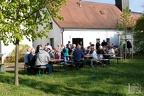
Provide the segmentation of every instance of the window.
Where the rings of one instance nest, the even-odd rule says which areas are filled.
[[[53,22],[50,22],[50,28],[53,29]]]

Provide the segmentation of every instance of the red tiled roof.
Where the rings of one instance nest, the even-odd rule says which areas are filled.
[[[64,20],[55,19],[55,20],[60,27],[63,28],[115,28],[116,26],[116,22],[122,12],[113,4],[107,4],[103,3],[93,2],[82,1],[81,3],[82,7],[79,6],[78,1],[79,0],[68,0],[66,4],[62,6],[62,11],[58,12],[64,17]],[[104,13],[105,14],[101,14],[100,11]]]
[[[93,28],[93,29],[100,28],[109,28],[111,29],[116,28],[117,19],[118,19],[122,16],[119,16],[123,13],[113,4],[110,4],[94,2],[82,1],[81,4],[82,7],[80,7],[78,1],[80,0],[68,0],[66,4],[62,6],[62,10],[58,13],[61,14],[64,18],[64,20],[54,19],[58,25],[62,28]]]

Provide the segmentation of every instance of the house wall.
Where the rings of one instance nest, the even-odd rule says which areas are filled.
[[[71,41],[72,43],[72,38],[83,38],[83,43],[84,47],[85,47],[89,46],[89,42],[93,42],[91,43],[96,44],[96,39],[99,38],[100,38],[101,43],[104,40],[106,40],[106,38],[110,38],[112,44],[113,43],[115,45],[119,45],[119,38],[116,30],[112,29],[65,29],[63,30],[59,28],[56,24],[52,25],[54,26],[53,30],[51,30],[48,34],[49,38],[45,38],[39,39],[33,42],[33,46],[35,49],[38,44],[42,44],[43,48],[44,47],[46,43],[50,42],[49,39],[50,38],[54,38],[54,48],[56,48],[58,44],[63,44],[65,45],[69,42],[67,41]],[[63,40],[62,38],[63,36]]]
[[[83,43],[84,47],[85,47],[89,46],[89,42],[92,42],[92,44],[96,44],[96,39],[99,38],[100,38],[100,42],[102,42],[102,41],[107,39],[105,38],[110,38],[112,44],[113,43],[114,45],[118,45],[119,43],[119,38],[116,30],[112,29],[65,29],[63,35],[64,39],[63,40],[65,46],[69,40],[70,41],[72,42],[72,38],[83,38]]]
[[[0,41],[1,42],[0,45],[1,43],[0,49],[1,49],[0,53],[5,53],[4,57],[9,56],[10,56],[12,51],[13,51],[15,47],[16,46],[11,43],[7,46],[6,47],[2,41]],[[25,37],[24,39],[21,43],[20,41],[20,44],[28,44],[31,48],[32,46],[32,42],[27,40]]]
[[[36,48],[36,46],[40,44],[44,47],[47,43],[50,43],[50,38],[54,38],[54,46],[52,47],[56,48],[58,44],[62,44],[62,31],[64,31],[60,29],[58,25],[57,27],[57,25],[54,21],[52,25],[53,27],[53,28],[50,32],[46,33],[48,34],[48,38],[44,37],[41,39],[40,38],[34,41],[33,43],[33,47]]]

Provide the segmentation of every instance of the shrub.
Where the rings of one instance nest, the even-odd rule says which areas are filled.
[[[22,62],[24,62],[24,54],[28,48],[29,48],[31,47],[27,44],[20,44],[19,47],[19,60],[17,61]],[[14,49],[11,54],[11,56],[6,57],[5,60],[6,63],[10,63],[15,62],[15,54],[16,50]]]

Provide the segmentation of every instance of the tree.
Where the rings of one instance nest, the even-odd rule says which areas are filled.
[[[136,51],[143,51],[144,53],[144,46],[143,48],[144,44],[144,14],[140,15],[142,16],[137,20],[135,27],[134,39],[135,37],[136,41],[135,39],[134,44],[135,45]]]
[[[127,36],[126,38],[126,35],[130,29],[130,31],[134,30],[135,21],[134,20],[132,16],[131,17],[131,12],[127,6],[125,10],[124,8],[121,15],[121,18],[117,20],[117,24],[116,25],[117,29],[123,31],[124,36],[125,36],[124,40],[126,40]],[[120,48],[120,49],[124,49],[124,58],[126,58],[126,46],[125,44],[124,48]],[[122,37],[121,38],[122,40]]]
[[[24,35],[28,40],[32,40],[32,41],[38,38],[42,38],[44,36],[48,37],[46,33],[50,31],[51,29],[51,27],[50,22],[52,21],[52,17],[55,18],[64,19],[58,13],[61,9],[61,5],[65,3],[66,3],[67,0],[1,0],[0,5],[0,40],[2,40],[6,46],[7,45],[10,43],[14,43],[12,44],[16,45],[15,70],[15,85],[19,85],[18,76],[18,54],[19,42],[20,42],[24,39]],[[38,29],[40,28],[41,30]]]

